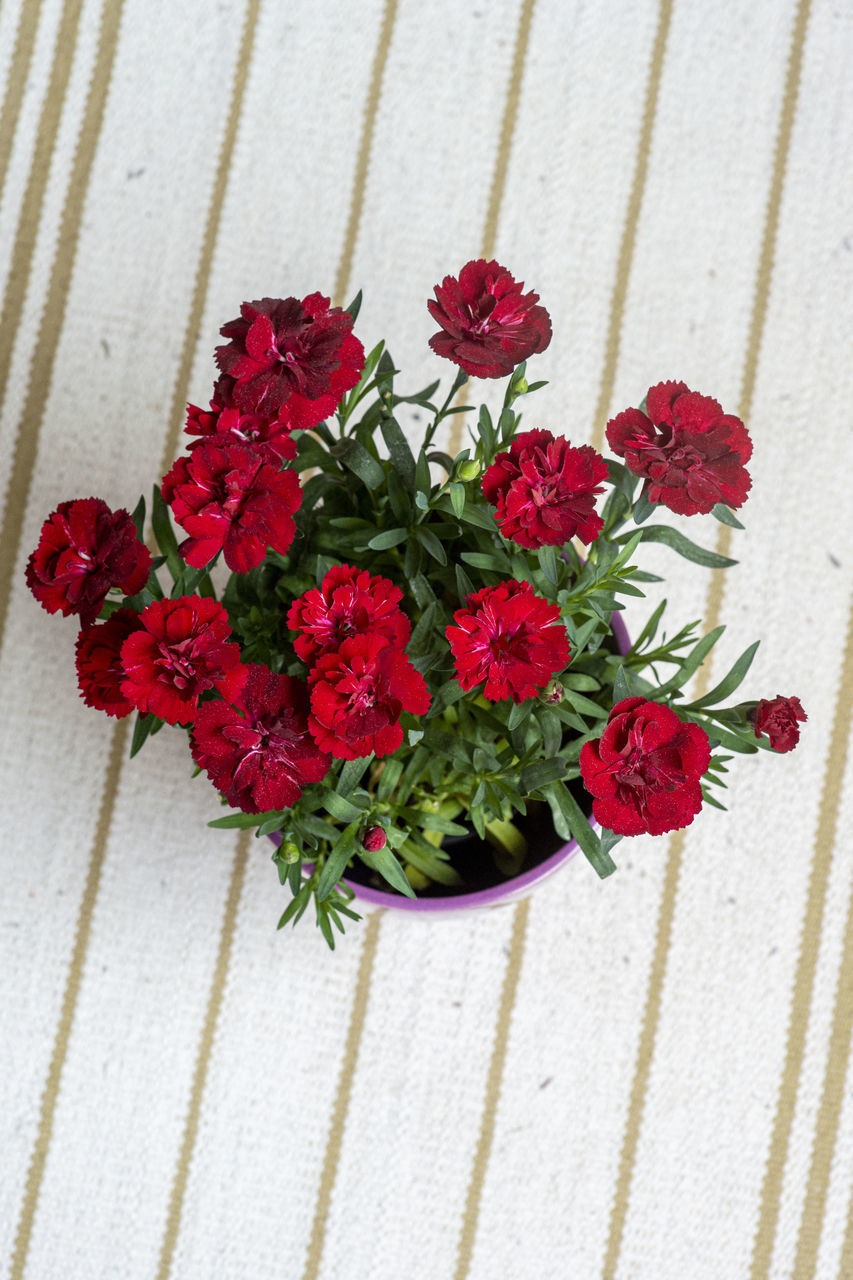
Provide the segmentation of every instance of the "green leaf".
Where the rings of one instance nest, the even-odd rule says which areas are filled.
[[[131,515],[139,540],[143,541],[143,535],[146,509],[146,505],[144,495],[141,495],[135,508]]]
[[[543,740],[543,753],[546,758],[555,756],[560,749],[562,743],[563,733],[561,721],[557,715],[547,707],[543,707],[538,714],[538,718]]]
[[[155,485],[153,489],[152,512],[152,524],[154,535],[160,550],[166,558],[166,562],[173,579],[177,580],[183,572],[185,565],[179,553],[177,540],[170,521],[169,510],[162,496],[159,486]]]
[[[466,498],[464,485],[454,482],[449,487],[449,491],[450,499],[454,514],[459,518],[462,517],[465,507],[465,498]]]
[[[742,531],[744,527],[735,516],[729,507],[721,503],[717,503],[712,509],[711,513],[719,522]]]
[[[351,793],[361,780],[373,757],[372,752],[369,757],[359,757],[355,759],[345,761],[338,779],[335,790],[339,796],[346,797]]]
[[[725,568],[735,565],[737,561],[701,547],[691,541],[678,531],[667,526],[646,526],[639,531],[639,536],[643,541],[661,543],[669,547],[688,560],[710,568]],[[616,542],[620,543],[624,540],[620,538]]]
[[[371,489],[378,489],[384,486],[385,474],[382,466],[364,447],[360,442],[352,438],[346,438],[330,449],[330,453],[367,485]]]
[[[416,602],[421,609],[425,609],[437,599],[430,585],[428,580],[423,573],[417,573],[412,577],[409,585]]]
[[[630,671],[626,666],[621,665],[617,668],[613,683],[613,703],[614,705],[626,698],[637,696],[636,690],[634,689]]]
[[[469,594],[474,593],[475,589],[471,580],[465,572],[461,565],[457,562],[455,569],[458,595],[463,603]]]
[[[622,834],[617,834],[611,830],[606,828],[602,828],[600,834],[600,842],[601,850],[604,855],[608,855],[613,847],[623,839]]]
[[[388,530],[384,530],[370,539],[367,545],[370,549],[377,550],[385,550],[396,546],[405,541],[408,536],[408,530],[404,528],[396,528]]]
[[[555,782],[548,788],[546,793],[558,833],[565,838],[575,838],[580,847],[598,875],[603,879],[617,869],[608,853],[602,849],[601,842],[578,804],[565,784],[561,782]]]
[[[416,528],[416,536],[418,540],[431,557],[437,561],[443,566],[447,564],[447,556],[441,543],[432,531],[421,525]]]
[[[499,574],[505,574],[509,572],[505,556],[501,558],[494,554],[488,554],[476,552],[462,552],[460,556],[461,560],[475,568],[491,570]]]
[[[635,640],[632,646],[632,652],[638,653],[646,642],[651,643],[656,635],[659,624],[667,605],[667,600],[663,599],[646,623],[639,635]]]
[[[650,692],[650,698],[657,700],[683,687],[698,669],[713,646],[725,630],[725,626],[721,625],[700,640],[683,662],[681,667],[670,680]]]
[[[649,502],[645,489],[641,489],[639,498],[634,504],[633,517],[634,515],[634,524],[642,524],[644,520],[648,520],[649,516],[654,515],[655,508],[658,504],[653,502]]]
[[[591,716],[596,719],[607,718],[609,714],[609,710],[603,708],[598,704],[582,694],[571,689],[566,689],[565,694],[566,701],[577,711],[581,714]],[[624,672],[625,668],[619,667],[620,672]]]
[[[424,494],[428,499],[431,493],[432,485],[428,461],[422,447],[418,454],[415,472],[415,487],[418,492]]]
[[[388,845],[377,851],[359,850],[359,856],[366,865],[380,874],[387,883],[409,898],[415,898],[415,894],[404,874],[402,867],[396,856]]]
[[[714,705],[725,700],[738,688],[750,667],[761,641],[756,641],[745,650],[733,665],[727,674],[714,688],[697,700],[685,706],[683,710],[696,710]]]
[[[134,726],[130,751],[130,759],[136,755],[148,737],[165,723],[152,713],[145,714],[137,713]]]
[[[356,321],[362,305],[362,291],[360,288],[348,306],[343,309],[351,316],[354,323]]]
[[[405,435],[399,425],[393,417],[387,416],[380,419],[380,427],[383,437],[388,448],[393,466],[410,488],[414,485],[416,464],[410,447]]]
[[[447,887],[459,887],[462,883],[460,875],[449,863],[442,858],[437,850],[426,842],[413,834],[401,844],[399,851],[405,860],[427,877]]]
[[[560,757],[535,761],[522,770],[519,783],[520,790],[524,796],[558,781],[565,776],[566,768],[565,761]]]
[[[322,806],[333,818],[343,822],[352,822],[363,817],[360,807],[334,792],[329,792],[322,797]]]
[[[507,728],[511,732],[528,719],[532,707],[527,699],[518,703],[513,703],[507,721]]]
[[[554,546],[548,545],[543,545],[539,550],[539,562],[543,573],[548,581],[556,586],[559,577],[556,553]]]
[[[232,813],[224,817],[208,822],[208,827],[216,829],[235,829],[244,830],[253,828],[273,818],[279,818],[281,814],[277,811],[268,811],[260,814],[250,814],[242,812]]]
[[[343,875],[345,869],[356,848],[356,839],[361,821],[361,814],[358,819],[351,822],[341,833],[333,845],[320,873],[316,890],[318,901],[321,901],[329,895]]]
[[[299,891],[288,905],[278,922],[277,929],[281,929],[286,924],[292,920],[294,924],[299,920],[304,913],[311,899],[313,887],[309,879]]]

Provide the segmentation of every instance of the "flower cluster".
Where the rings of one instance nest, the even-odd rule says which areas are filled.
[[[609,850],[623,837],[664,834],[688,826],[723,781],[727,750],[790,752],[807,715],[794,695],[720,706],[745,677],[756,647],[751,645],[711,692],[687,703],[682,689],[714,642],[686,627],[657,639],[662,604],[631,646],[617,618],[625,596],[638,597],[652,578],[631,559],[646,539],[706,566],[733,564],[666,526],[645,524],[653,506],[731,524],[749,494],[752,444],[745,425],[715,400],[676,381],[659,382],[605,426],[612,458],[539,424],[520,432],[516,401],[532,392],[524,363],[551,343],[551,322],[545,306],[498,262],[480,259],[445,277],[426,306],[439,326],[429,346],[460,369],[443,406],[431,400],[437,383],[417,394],[396,394],[394,363],[382,342],[367,355],[353,331],[361,296],[345,311],[321,294],[246,302],[222,329],[209,408],[187,406],[186,446],[153,492],[154,558],[141,540],[145,502],[132,515],[95,497],[62,502],[46,521],[26,568],[27,584],[44,610],[77,617],[76,672],[83,702],[115,719],[136,714],[132,752],[164,723],[186,731],[192,758],[234,813],[212,825],[250,827],[278,836],[278,875],[295,896],[281,920],[298,919],[312,895],[326,940],[350,912],[340,876],[353,864],[400,892],[466,889],[471,870],[447,842],[479,837],[495,850],[496,875],[512,875],[525,857],[524,823],[532,811],[549,810],[558,836],[576,839],[601,876],[614,869]],[[483,405],[467,446],[453,458],[432,444],[466,378],[509,379],[497,419]],[[414,448],[394,415],[403,400],[430,416],[423,443]],[[221,556],[230,576],[218,596],[212,571]]]

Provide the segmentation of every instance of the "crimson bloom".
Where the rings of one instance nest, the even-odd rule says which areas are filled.
[[[603,521],[594,510],[595,496],[601,492],[608,473],[606,461],[589,445],[573,447],[565,437],[555,437],[549,430],[537,429],[516,436],[507,452],[500,452],[482,478],[482,488],[487,501],[497,507],[496,517],[504,537],[526,548],[538,548],[544,545],[561,545],[576,536],[587,545],[601,532]]]
[[[330,766],[332,756],[320,750],[308,730],[308,695],[306,682],[275,673],[262,664],[247,664],[245,685],[231,703],[217,699],[200,705],[191,732],[192,756],[231,805],[251,814],[291,807],[299,798],[305,785],[323,780]]]
[[[545,308],[537,305],[540,296],[532,292],[523,294],[524,284],[516,281],[510,273],[496,262],[480,259],[466,263],[457,278],[448,275],[434,290],[437,301],[427,300],[428,310],[443,330],[429,339],[432,350],[461,366],[469,375],[484,378],[498,378],[512,372],[517,365],[533,354],[545,350],[551,339],[550,318]]]
[[[346,564],[330,568],[325,575],[320,588],[307,591],[293,602],[287,616],[287,624],[293,630],[301,633],[294,642],[296,653],[304,662],[311,664],[320,654],[336,651],[346,638],[368,632],[386,639],[393,647],[404,648],[410,636],[410,621],[397,606],[402,597],[402,591],[387,579]]]
[[[404,740],[399,718],[403,710],[421,716],[428,711],[430,700],[425,681],[403,652],[393,647],[381,636],[360,634],[345,640],[338,651],[321,655],[309,675],[311,702],[310,729],[319,746],[337,758],[350,759],[371,755],[384,756],[396,750]]]
[[[91,497],[61,503],[42,526],[39,544],[29,558],[26,568],[26,583],[45,611],[79,615],[82,627],[94,624],[110,588],[118,587],[127,595],[134,595],[146,584],[151,566],[151,555],[137,537],[133,520],[125,509],[112,510],[102,499]]]
[[[221,371],[234,379],[231,395],[235,405],[245,413],[257,413],[284,420],[291,429],[312,427],[334,412],[346,391],[357,385],[364,365],[364,349],[352,332],[352,318],[339,307],[330,308],[329,299],[316,292],[300,301],[292,297],[285,299],[265,298],[241,305],[241,317],[225,324],[219,332],[230,341],[216,348],[216,361]]]
[[[140,627],[139,616],[133,609],[116,610],[105,622],[81,629],[76,642],[76,664],[81,695],[86,705],[105,711],[108,715],[123,718],[135,708],[122,692],[121,686],[126,674],[121,659],[121,651],[125,640]]]
[[[752,455],[752,442],[741,419],[724,413],[716,399],[690,391],[683,382],[663,382],[649,389],[645,412],[631,408],[609,421],[606,431],[609,445],[633,473],[645,478],[644,490],[650,502],[660,502],[680,515],[708,514],[718,502],[738,509],[745,501],[752,481],[744,465]]]
[[[536,694],[548,684],[552,677],[568,665],[570,653],[568,637],[560,619],[560,607],[534,594],[530,584],[509,580],[495,587],[487,587],[467,597],[466,607],[454,613],[456,625],[447,627],[446,633],[455,661],[459,683],[466,692],[485,681],[484,696],[493,701],[509,698],[518,703]]]
[[[234,572],[244,573],[261,563],[269,547],[283,555],[288,551],[296,531],[293,515],[301,503],[301,488],[295,471],[281,470],[253,445],[238,443],[228,436],[215,436],[202,441],[190,454],[178,458],[162,483],[163,498],[171,505],[175,518],[190,535],[179,548],[188,565],[201,569],[222,549],[227,566]]]
[[[618,702],[612,709],[603,736],[582,746],[579,765],[585,786],[593,797],[593,816],[601,826],[625,837],[645,833],[657,835],[688,826],[702,806],[700,779],[710,764],[709,737],[699,725],[683,722],[668,706],[632,696]]]
[[[778,694],[773,700],[760,700],[751,715],[756,737],[766,736],[772,749],[780,753],[788,752],[796,747],[800,734],[798,722],[804,722],[808,719],[797,696],[786,697]]]
[[[226,611],[222,605],[210,598],[192,595],[152,602],[139,615],[140,629],[132,633],[123,643],[120,658],[126,674],[121,686],[122,695],[141,712],[154,714],[170,724],[188,724],[194,719],[201,695],[215,688],[229,702],[236,698],[246,678],[246,670],[240,663],[239,644],[228,641],[231,633]]]
[[[188,448],[193,451],[206,437],[215,436],[231,437],[232,442],[250,444],[260,451],[268,453],[272,460],[293,460],[297,454],[296,442],[291,438],[291,426],[289,422],[255,412],[243,412],[233,401],[234,379],[223,373],[215,384],[209,411],[192,404],[187,405],[186,433],[200,438],[191,442]]]

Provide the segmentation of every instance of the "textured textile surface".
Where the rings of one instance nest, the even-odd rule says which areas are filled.
[[[853,1277],[853,905],[853,759],[849,751],[853,694],[853,360],[853,8],[843,0],[612,0],[317,0],[5,0],[0,9],[0,644],[0,1150],[0,1275],[38,1280],[451,1280],[749,1280]],[[663,378],[678,378],[745,414],[755,442],[752,491],[724,580],[654,547],[674,620],[726,621],[711,680],[756,636],[762,643],[744,697],[797,693],[810,716],[795,754],[734,762],[728,812],[708,811],[682,836],[620,844],[617,874],[602,884],[581,858],[524,903],[445,921],[374,912],[329,954],[312,922],[276,934],[283,892],[261,846],[206,827],[216,802],[204,779],[192,783],[183,735],[167,731],[129,765],[127,729],[82,706],[72,668],[76,626],[42,613],[25,587],[23,569],[45,515],[64,499],[95,494],[129,508],[174,459],[184,401],[206,399],[218,326],[244,298],[325,291],[341,302],[365,288],[358,330],[367,345],[385,335],[412,388],[448,373],[426,345],[433,326],[424,304],[436,280],[486,252],[541,292],[556,334],[535,372],[548,381],[527,421],[599,444],[605,420]],[[690,532],[723,547],[721,526],[697,516]]]

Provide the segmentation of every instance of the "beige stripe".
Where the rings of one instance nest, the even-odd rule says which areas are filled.
[[[793,1280],[809,1280],[815,1273],[831,1167],[843,1097],[853,1021],[853,898],[852,894],[848,910],[844,948],[837,988],[830,1043],[805,1202],[800,1226]],[[851,603],[840,684],[829,742],[815,842],[815,855],[808,906],[816,912],[814,920],[808,917],[803,933],[803,951],[811,950],[808,962],[808,997],[799,1006],[795,997],[795,1015],[802,1023],[797,1032],[805,1042],[811,993],[818,953],[823,911],[833,848],[837,841],[839,809],[847,763],[849,730],[853,713],[853,607]],[[801,1059],[796,1066],[799,1077]]]
[[[54,355],[64,319],[64,305],[74,260],[82,210],[109,81],[115,37],[106,39],[106,28],[116,26],[121,5],[114,6],[115,24],[109,16],[111,6],[107,4],[101,43],[74,160],[51,278],[38,338],[31,348],[43,365],[31,370],[27,397],[16,442],[0,535],[0,649],[2,645],[16,563],[35,461],[41,420],[50,386]],[[0,320],[0,411],[3,405],[13,349],[28,288],[44,196],[76,48],[82,0],[67,0],[62,12],[48,87],[42,106],[34,154],[19,217],[6,291]]]
[[[259,17],[260,0],[249,0],[234,77],[228,119],[218,162],[195,279],[169,418],[169,431],[162,456],[161,475],[170,469],[177,453],[179,437],[185,421],[185,410],[194,356],[203,319],[211,268],[222,211],[226,194],[241,111],[250,70],[255,32]]]
[[[16,38],[0,116],[0,199],[4,192],[7,172],[33,53],[40,13],[40,0],[26,0],[20,15]]]
[[[327,1217],[336,1180],[354,1077],[356,1070],[361,1039],[367,1011],[373,968],[377,947],[382,910],[377,910],[369,918],[365,927],[365,936],[353,998],[351,1016],[341,1066],[324,1158],[305,1267],[301,1280],[317,1280],[323,1255]]]
[[[492,1146],[494,1129],[503,1076],[509,1034],[523,960],[530,899],[523,899],[514,910],[508,962],[505,971],[495,1030],[478,1141],[467,1193],[457,1254],[454,1280],[464,1280],[471,1263],[476,1236],[481,1197]]]
[[[650,1069],[655,1046],[684,846],[685,832],[677,832],[670,844],[654,955],[650,975],[634,1079],[631,1092],[616,1189],[612,1210],[602,1280],[613,1280],[619,1260]],[[800,0],[791,38],[788,67],[775,149],[744,367],[740,412],[747,419],[751,411],[757,366],[765,324],[787,160],[798,92],[801,62],[809,0]],[[724,588],[723,571],[714,571],[709,587],[705,615],[706,630],[713,630],[721,617]],[[726,555],[730,546],[731,529],[721,525],[717,536],[717,551]],[[706,690],[712,669],[707,664],[698,674],[696,681],[697,697]]]
[[[363,208],[369,163],[385,68],[387,62],[397,10],[397,0],[386,0],[382,23],[374,58],[364,114],[364,123],[359,146],[344,240],[335,280],[334,301],[336,305],[345,306],[349,301],[345,293],[350,285],[352,264]]]
[[[173,1181],[156,1280],[167,1280],[170,1273],[180,1225],[183,1204],[192,1156],[197,1135],[205,1085],[227,978],[238,911],[253,834],[242,832],[237,844],[226,900],[219,945],[191,1088],[182,1142]]]
[[[115,797],[128,740],[128,722],[125,718],[116,725],[113,734],[105,781],[81,904],[78,915],[75,938],[54,1046],[42,1099],[36,1140],[30,1162],[16,1234],[10,1273],[11,1280],[19,1280],[23,1277],[41,1185],[50,1145],[57,1099],[91,931],[92,920],[106,849]]]
[[[637,231],[647,174],[662,70],[672,14],[672,0],[661,0],[656,33],[651,55],[641,128],[612,296],[603,370],[598,401],[594,415],[591,442],[595,449],[602,450],[605,427],[611,404],[620,346],[621,330]]]
[[[848,1204],[848,1212],[837,1280],[843,1280],[847,1277],[853,1276],[853,1187]]]

